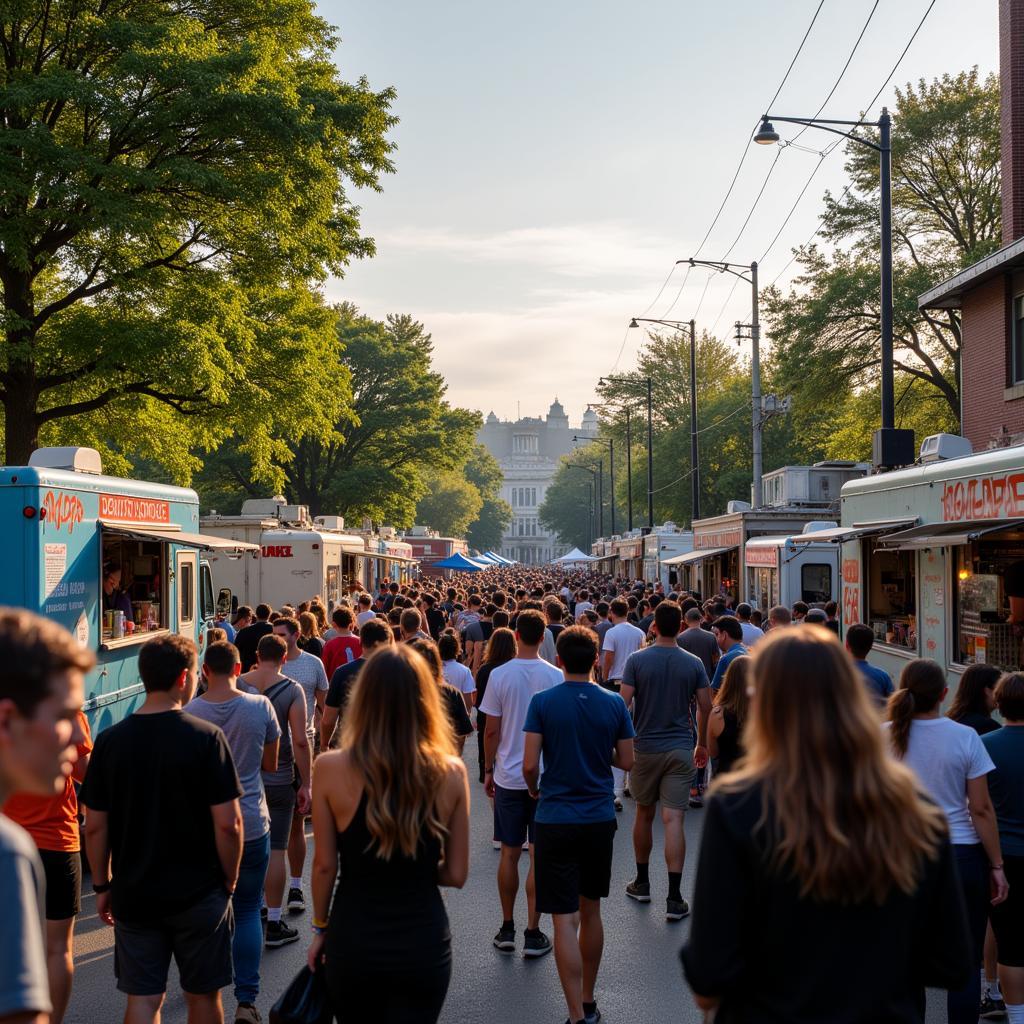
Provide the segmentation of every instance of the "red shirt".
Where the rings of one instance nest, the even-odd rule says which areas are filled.
[[[358,636],[353,635],[349,636],[337,636],[326,642],[321,655],[328,680],[332,678],[334,672],[338,667],[356,660],[362,656],[362,645]]]

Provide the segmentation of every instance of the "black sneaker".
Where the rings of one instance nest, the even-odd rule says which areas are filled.
[[[550,953],[553,948],[551,941],[540,929],[533,930],[527,929],[524,934],[524,941],[523,956],[527,958],[538,958]]]
[[[493,939],[493,943],[494,947],[503,952],[510,953],[514,952],[516,944],[515,937],[515,930],[514,926],[507,926],[503,924]]]
[[[306,910],[303,892],[300,888],[294,887],[289,889],[286,905],[289,911],[295,913],[302,913]]]
[[[266,923],[268,916],[268,909],[266,906],[262,906],[260,912],[261,922]]]
[[[282,921],[268,921],[265,938],[265,944],[267,948],[276,948],[296,941],[300,938],[298,930],[289,926]]]
[[[597,1024],[602,1018],[600,1010],[595,1003],[592,1011],[584,1011],[584,1024]]]
[[[685,899],[676,900],[672,899],[666,899],[666,921],[677,921],[682,919],[689,915],[690,911],[689,905]]]
[[[992,998],[988,996],[984,996],[981,1002],[979,1013],[980,1017],[987,1020],[1001,1019],[1007,1016],[1007,1012],[1003,998]]]
[[[641,903],[649,903],[651,898],[650,895],[650,882],[642,883],[634,880],[627,884],[625,891],[627,896]]]

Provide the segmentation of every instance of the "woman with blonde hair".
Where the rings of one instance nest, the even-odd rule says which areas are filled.
[[[718,780],[707,806],[690,937],[681,957],[697,1002],[721,1024],[751,1021],[916,1024],[924,1021],[924,986],[958,987],[967,980],[970,965],[965,924],[945,820],[910,771],[887,753],[878,721],[853,664],[832,632],[815,629],[776,630],[759,642],[751,659],[751,706],[744,729],[745,756],[734,771]]]
[[[720,687],[716,693],[708,724],[708,750],[717,775],[731,771],[741,752],[741,734],[748,714],[750,699],[748,694],[751,660],[750,656],[739,656],[729,664]]]
[[[451,975],[451,937],[439,886],[463,887],[469,870],[469,790],[465,767],[456,754],[436,683],[424,658],[406,645],[382,647],[366,660],[352,691],[344,720],[341,749],[321,754],[314,767],[312,811],[315,847],[312,884],[314,937],[307,956],[310,968],[323,969],[336,1016],[343,1020],[371,1020],[391,1024],[434,1024],[441,1012]]]
[[[319,658],[322,657],[324,643],[320,636],[320,632],[316,616],[311,612],[307,610],[299,613],[298,618],[300,626],[300,635],[297,642],[300,649]]]

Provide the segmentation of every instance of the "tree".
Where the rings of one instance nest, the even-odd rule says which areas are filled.
[[[456,471],[450,471],[430,476],[427,481],[427,491],[420,499],[417,508],[417,522],[438,531],[442,536],[464,537],[480,513],[483,503],[479,490],[463,475]]]
[[[955,311],[918,311],[917,296],[936,283],[994,251],[1000,245],[1000,123],[998,82],[994,74],[981,81],[976,70],[898,89],[892,136],[895,366],[905,379],[919,381],[908,397],[935,391],[947,405],[943,420],[959,418],[960,323]],[[813,245],[797,253],[801,270],[787,294],[771,287],[763,292],[763,305],[775,349],[774,362],[781,389],[794,395],[796,422],[811,430],[823,403],[842,405],[850,390],[878,389],[880,319],[879,306],[879,181],[877,153],[852,142],[847,147],[848,190],[838,197],[827,194],[822,234],[832,250]],[[901,423],[913,418],[898,406]]]
[[[563,457],[562,464],[546,491],[544,500],[538,511],[538,520],[543,527],[557,535],[561,543],[587,552],[597,533],[597,528],[594,518],[595,500],[593,494],[594,485],[589,475],[571,467],[584,461],[578,454]]]
[[[499,496],[504,477],[498,462],[483,445],[475,444],[472,453],[463,470],[465,477],[479,492],[482,503],[476,518],[469,527],[467,538],[471,547],[481,552],[500,548],[503,535],[512,520],[512,507]]]
[[[134,435],[155,455],[168,445],[154,435],[208,445],[236,429],[256,464],[269,465],[273,446],[260,414],[277,402],[279,427],[295,412],[289,436],[329,427],[339,413],[335,402],[297,396],[281,381],[296,372],[312,380],[313,355],[331,367],[332,324],[307,289],[330,273],[340,273],[351,258],[373,253],[346,187],[378,188],[380,175],[390,170],[391,91],[341,81],[330,57],[338,39],[307,0],[196,0],[188,5],[151,0],[86,0],[71,5],[46,0],[10,0],[0,23],[0,288],[3,292],[0,383],[7,462],[24,463],[44,432],[70,432],[99,410],[116,420],[145,416]],[[295,304],[304,308],[297,326],[291,317]]]

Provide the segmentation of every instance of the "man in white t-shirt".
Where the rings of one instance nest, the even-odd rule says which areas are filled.
[[[742,633],[742,643],[749,648],[764,636],[764,631],[751,622],[752,609],[750,605],[744,602],[739,604],[736,608],[736,615],[740,622]]]
[[[356,616],[356,621],[359,628],[366,622],[376,618],[376,614],[372,609],[373,600],[369,594],[364,593],[359,596],[358,603],[359,610]]]
[[[629,606],[625,599],[617,598],[610,603],[608,619],[613,624],[604,634],[602,645],[603,657],[602,667],[605,687],[618,693],[628,657],[643,647],[646,639],[643,631],[627,621]],[[615,810],[623,810],[622,799],[625,788],[625,772],[613,766],[614,800]]]
[[[495,838],[502,844],[497,879],[503,917],[502,925],[494,939],[494,947],[509,954],[515,950],[514,906],[519,886],[519,862],[524,842],[528,840],[530,864],[525,886],[528,906],[528,926],[525,933],[523,955],[536,958],[551,951],[551,942],[539,927],[539,915],[535,910],[533,821],[536,802],[530,795],[522,772],[525,741],[523,729],[531,699],[535,694],[563,683],[563,673],[539,657],[539,649],[545,633],[545,618],[538,610],[526,609],[518,615],[516,633],[518,646],[517,657],[491,672],[480,709],[486,715],[485,748],[485,791],[494,801]]]
[[[589,592],[584,589],[579,591],[573,612],[574,616],[577,621],[581,612],[588,610],[594,607],[592,603],[589,599]]]
[[[442,662],[443,675],[446,682],[461,693],[468,712],[473,706],[476,690],[476,684],[472,672],[468,667],[457,660],[459,653],[459,641],[457,636],[454,632],[446,631],[439,638],[438,647]]]

